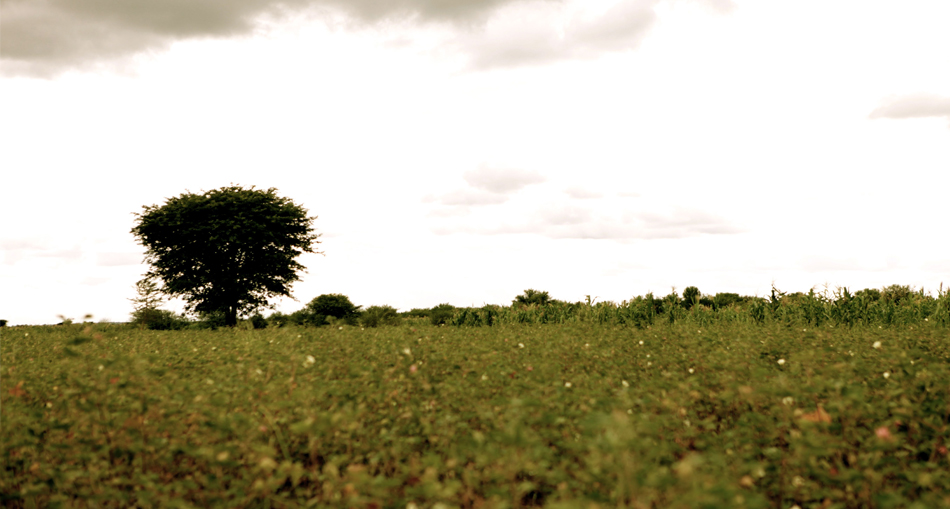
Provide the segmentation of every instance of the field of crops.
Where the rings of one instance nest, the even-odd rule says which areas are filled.
[[[118,325],[74,325],[0,328],[2,415],[0,505],[15,507],[355,507],[359,508],[492,507],[823,507],[950,507],[950,330],[929,320],[901,326],[864,326],[715,323],[702,329],[691,323],[655,323],[644,328],[590,323],[496,325],[492,327],[434,327],[425,320],[410,320],[402,325],[376,328],[344,327],[149,331]]]

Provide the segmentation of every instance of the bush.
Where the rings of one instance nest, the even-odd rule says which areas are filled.
[[[905,285],[899,285],[895,284],[883,288],[881,292],[881,297],[888,302],[892,302],[896,305],[900,305],[904,301],[909,300],[914,293],[913,289],[909,286]]]
[[[266,319],[269,327],[275,327],[277,328],[285,326],[288,324],[288,315],[285,314],[278,311],[275,311],[269,315]]]
[[[399,325],[401,322],[396,309],[390,306],[372,306],[363,311],[360,317],[360,321],[364,327],[377,327],[381,325]]]
[[[408,318],[428,318],[431,314],[431,309],[425,308],[414,308],[409,311],[400,313],[400,316]]]
[[[297,311],[288,316],[288,322],[294,325],[318,327],[328,324],[326,315],[314,312],[309,307]]]
[[[259,313],[258,313],[250,317],[249,321],[250,321],[254,329],[265,329],[268,325],[268,321]]]
[[[881,299],[882,295],[881,291],[877,289],[865,289],[855,292],[854,297],[860,299],[862,299],[867,302],[870,303],[876,302]]]
[[[688,310],[692,308],[692,306],[699,302],[701,296],[701,292],[697,287],[693,286],[689,286],[683,290],[683,299],[682,304],[684,308]]]
[[[448,303],[443,303],[430,309],[428,315],[431,325],[443,325],[450,321],[456,312],[456,308]]]
[[[4,319],[0,319],[0,327],[4,327],[7,325],[8,321]]]
[[[325,317],[332,317],[344,319],[358,314],[360,306],[356,306],[351,302],[347,296],[340,294],[324,294],[317,297],[307,304],[306,309],[310,311],[312,315],[322,315]]]
[[[216,311],[212,312],[198,313],[198,321],[192,322],[189,326],[189,328],[196,329],[206,329],[215,330],[222,327],[226,327],[226,314],[222,311]]]
[[[189,322],[183,317],[177,315],[173,312],[166,310],[151,308],[142,308],[132,312],[132,319],[131,323],[141,328],[152,330],[180,330],[188,326]]]
[[[735,293],[727,293],[719,292],[712,299],[713,303],[712,306],[714,310],[718,310],[730,307],[734,304],[743,302],[746,299]]]
[[[520,295],[515,298],[512,303],[515,304],[520,304],[525,306],[536,305],[542,306],[547,304],[551,299],[547,291],[540,291],[532,289],[527,289]]]

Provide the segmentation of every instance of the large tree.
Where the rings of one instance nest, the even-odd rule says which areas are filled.
[[[224,313],[226,325],[236,325],[238,315],[259,309],[273,296],[290,296],[290,285],[299,279],[298,272],[305,268],[295,259],[303,253],[315,253],[314,247],[319,242],[312,225],[316,217],[308,217],[307,210],[288,199],[277,196],[275,189],[261,190],[231,185],[200,194],[186,193],[166,201],[164,205],[144,206],[142,214],[136,214],[137,225],[131,230],[138,242],[146,248],[146,260],[151,266],[148,275],[162,281],[162,293],[183,298],[189,311],[201,313]]]

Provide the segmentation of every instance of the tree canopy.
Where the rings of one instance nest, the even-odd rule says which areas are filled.
[[[513,304],[530,305],[547,305],[551,300],[549,293],[546,291],[540,291],[533,289],[526,289],[522,295],[518,295],[513,301]]]
[[[361,306],[354,305],[346,295],[338,294],[324,294],[317,297],[307,304],[307,308],[311,313],[327,316],[331,316],[337,318],[345,318],[353,315],[358,314]]]
[[[273,296],[290,296],[291,284],[299,279],[298,272],[306,268],[295,260],[303,253],[316,253],[314,246],[320,243],[312,225],[316,217],[308,217],[306,209],[276,194],[276,189],[262,190],[231,185],[199,194],[187,193],[167,200],[164,205],[143,206],[143,213],[136,214],[137,224],[131,231],[139,243],[146,248],[146,262],[151,265],[148,275],[162,281],[162,293],[183,298],[189,311],[201,313],[224,313],[226,325],[236,325],[238,315],[259,309]]]

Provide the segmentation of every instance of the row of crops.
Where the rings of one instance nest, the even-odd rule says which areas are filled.
[[[783,324],[791,326],[819,326],[823,325],[850,326],[862,325],[897,326],[930,322],[950,326],[950,292],[941,292],[935,297],[919,292],[908,292],[899,298],[890,298],[866,291],[852,295],[846,288],[829,295],[813,291],[786,295],[774,290],[769,298],[736,297],[723,305],[695,303],[687,306],[675,293],[663,298],[657,298],[650,294],[619,303],[607,302],[568,303],[559,301],[527,305],[514,303],[510,306],[489,305],[479,308],[457,308],[444,323],[457,326],[490,326],[500,324],[545,324],[594,323],[604,325],[626,325],[642,328],[662,324],[682,323],[700,327],[723,323],[748,324]]]

